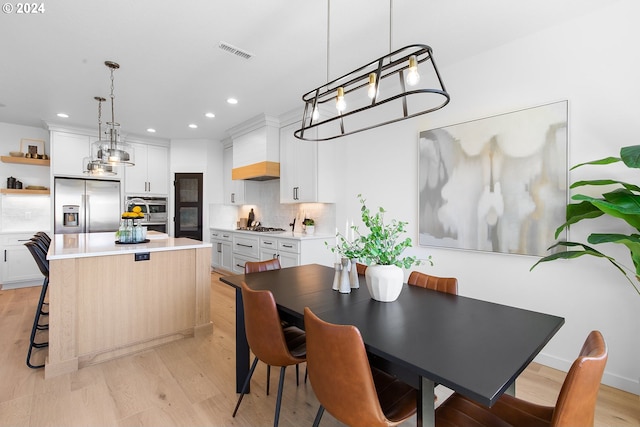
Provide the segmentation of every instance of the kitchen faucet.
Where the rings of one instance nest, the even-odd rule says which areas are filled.
[[[295,232],[295,225],[296,219],[294,216],[293,222],[289,224],[292,228],[292,233]]]

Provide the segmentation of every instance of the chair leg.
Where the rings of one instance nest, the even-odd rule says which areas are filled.
[[[270,385],[270,371],[271,366],[269,365],[267,365],[267,380],[266,389],[266,393],[267,397],[269,395]]]
[[[26,359],[26,363],[28,367],[35,369],[39,368],[44,367],[44,364],[38,365],[32,365],[30,360],[31,358],[32,351],[34,348],[38,349],[48,347],[48,342],[36,343],[35,340],[37,331],[40,330],[48,329],[48,324],[46,328],[45,328],[39,324],[39,320],[42,313],[42,307],[44,303],[45,297],[48,287],[48,278],[45,277],[43,283],[42,288],[31,331],[29,347]]]
[[[305,385],[307,383],[308,373],[308,366],[306,366],[305,369],[305,374],[304,381]]]
[[[282,366],[281,368],[280,375],[278,392],[276,404],[274,423],[274,427],[278,427],[279,418],[280,406],[281,408],[282,394],[284,382],[286,366]]]
[[[318,427],[321,419],[323,415],[324,411],[324,408],[321,404],[314,420],[313,427]]]
[[[243,397],[245,394],[247,389],[250,382],[250,380],[256,367],[258,362],[258,358],[256,356],[255,358],[248,375],[244,382],[242,390],[232,416],[235,417]]]
[[[297,364],[295,365],[296,373],[296,386],[300,385],[299,384],[299,364]]]

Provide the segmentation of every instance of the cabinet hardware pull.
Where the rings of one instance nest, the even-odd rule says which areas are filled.
[[[16,241],[23,242],[30,241],[30,239],[19,239]]]
[[[4,253],[4,262],[7,262],[7,251],[5,248]]]
[[[248,245],[239,243],[236,243],[237,246],[248,247],[246,248],[250,248],[254,247],[252,245]]]
[[[264,245],[271,245],[274,243],[266,241],[262,243],[266,244]]]
[[[236,264],[237,267],[244,269],[244,266],[239,264]]]
[[[288,245],[284,244],[281,246],[288,248],[293,248],[293,246],[292,245]]]
[[[235,193],[231,193],[231,203],[235,203]]]
[[[221,237],[226,238],[230,237],[228,236],[230,235],[224,235]]]

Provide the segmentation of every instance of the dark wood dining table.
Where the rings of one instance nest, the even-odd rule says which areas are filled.
[[[335,269],[317,264],[311,264],[266,272],[223,276],[221,281],[236,288],[236,388],[239,393],[249,370],[249,349],[245,335],[243,310],[240,286],[244,280],[251,289],[272,291],[282,319],[304,328],[303,318],[304,308],[308,307],[323,320],[333,323],[355,325],[360,330],[372,364],[397,376],[419,390],[417,425],[434,426],[434,385],[441,384],[483,405],[492,406],[508,388],[513,393],[516,379],[561,327],[565,319],[556,316],[460,296],[443,293],[405,284],[397,301],[385,303],[371,299],[364,277],[360,276],[360,287],[345,295],[331,289]]]

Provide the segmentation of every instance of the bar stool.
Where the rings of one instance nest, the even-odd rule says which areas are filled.
[[[48,347],[48,341],[38,343],[35,341],[37,330],[48,330],[48,324],[40,324],[40,320],[41,316],[49,314],[41,309],[45,303],[45,301],[49,280],[49,266],[46,257],[46,252],[42,250],[40,246],[34,241],[29,241],[24,244],[30,252],[44,277],[43,283],[31,331],[29,349],[27,354],[26,363],[30,368],[41,368],[45,364],[35,365],[31,364],[31,357],[33,349],[39,349]]]

